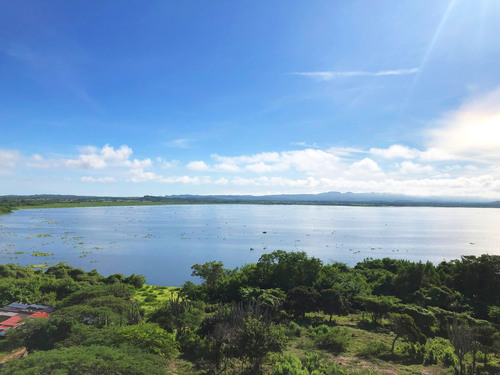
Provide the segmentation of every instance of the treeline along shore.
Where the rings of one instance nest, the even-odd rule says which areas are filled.
[[[192,274],[200,283],[188,281],[179,289],[147,285],[143,276],[114,274],[104,277],[94,270],[89,272],[61,263],[42,271],[12,264],[0,265],[0,306],[15,302],[51,306],[58,308],[50,317],[24,319],[21,325],[9,330],[0,343],[3,364],[0,374],[269,374],[273,375],[298,374],[500,374],[500,257],[491,255],[469,256],[437,264],[391,259],[367,259],[351,268],[341,263],[326,263],[303,252],[287,252],[280,250],[261,256],[258,262],[229,270],[219,261],[192,265]],[[24,348],[28,354],[25,358],[9,358]]]
[[[245,204],[320,205],[365,206],[393,206],[398,207],[402,206],[429,207],[463,207],[500,208],[500,202],[496,201],[491,202],[477,201],[462,201],[455,199],[440,199],[408,197],[398,195],[382,194],[368,194],[334,193],[318,194],[258,196],[218,195],[204,196],[196,195],[125,197],[106,197],[63,195],[30,195],[26,196],[12,195],[0,196],[0,214],[6,214],[18,209],[58,208],[75,207],[125,206],[184,204]]]

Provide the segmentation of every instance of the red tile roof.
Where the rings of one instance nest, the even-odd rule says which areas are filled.
[[[31,318],[45,318],[50,316],[51,315],[45,312],[37,312],[29,316]]]
[[[11,327],[19,325],[19,321],[23,318],[19,316],[14,316],[0,323],[0,328],[3,326],[7,327]]]

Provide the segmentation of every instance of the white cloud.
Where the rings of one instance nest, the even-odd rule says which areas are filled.
[[[162,167],[160,168],[168,169],[177,167],[179,165],[179,161],[175,160],[168,161],[164,159],[161,157],[157,157],[156,159],[156,163],[157,163]]]
[[[419,174],[432,172],[433,170],[432,166],[428,165],[422,165],[415,163],[411,161],[403,161],[398,165],[399,169],[399,172],[405,174]]]
[[[474,177],[451,177],[418,179],[414,178],[401,179],[391,178],[381,178],[354,180],[346,177],[330,178],[320,178],[310,177],[303,179],[298,179],[279,177],[267,177],[249,178],[235,177],[229,183],[235,186],[241,186],[259,188],[265,187],[275,192],[277,187],[281,191],[292,192],[303,191],[308,192],[341,191],[359,193],[363,192],[386,193],[420,196],[467,196],[496,198],[500,192],[500,180],[490,175],[481,175]]]
[[[366,179],[383,176],[383,172],[379,166],[376,162],[369,158],[365,158],[352,164],[344,173],[344,175],[350,178],[359,179]]]
[[[302,142],[292,142],[291,145],[296,146],[298,146],[310,148],[319,148],[318,144],[316,143],[309,144],[309,143],[301,141]]]
[[[354,154],[365,153],[367,152],[363,150],[358,148],[348,147],[332,147],[327,150],[327,151],[332,154],[340,157],[345,156],[350,156]]]
[[[241,168],[254,173],[265,173],[294,170],[309,173],[318,173],[322,174],[329,173],[338,169],[339,157],[330,152],[322,150],[308,148],[310,149],[279,152],[267,152],[251,155],[245,155],[230,157],[216,155],[212,155],[212,158],[223,163],[217,165],[219,170],[221,165],[225,166],[226,171],[236,172]],[[210,168],[205,164],[207,170]]]
[[[228,172],[236,172],[240,171],[240,169],[236,164],[230,163],[222,163],[214,165],[214,169],[215,171]]]
[[[189,148],[190,144],[192,141],[192,140],[185,138],[179,138],[181,139],[177,139],[166,142],[165,143],[166,146],[174,148]]]
[[[186,166],[188,169],[196,171],[206,171],[210,169],[210,167],[203,161],[193,161],[189,163]]]
[[[500,86],[498,88],[479,97],[473,99],[465,103],[456,110],[449,113],[437,122],[437,127],[429,132],[430,142],[431,146],[437,149],[445,150],[450,153],[462,158],[496,159],[500,158]]]
[[[380,148],[370,148],[369,153],[375,156],[387,159],[418,159],[429,162],[433,161],[437,161],[452,160],[457,158],[444,150],[436,148],[430,148],[425,151],[421,151],[417,149],[408,147],[403,145],[396,144],[384,149]]]
[[[133,152],[131,148],[123,144],[119,149],[115,149],[107,143],[100,151],[100,153],[104,159],[111,162],[115,162],[119,163],[125,161],[127,161]]]
[[[351,169],[360,170],[370,172],[380,172],[381,170],[377,163],[372,160],[373,159],[367,158],[365,158],[360,161],[356,162],[352,164]]]
[[[252,172],[257,173],[266,173],[278,171],[283,170],[289,169],[289,165],[284,163],[276,164],[267,164],[263,162],[258,162],[260,163],[248,164],[246,167],[246,169]]]
[[[129,177],[128,181],[136,183],[140,182],[155,181],[159,180],[160,177],[155,174],[156,173],[151,172],[147,172],[145,171],[141,168],[132,168],[128,173],[130,177]]]
[[[181,176],[179,177],[163,177],[159,179],[160,182],[165,183],[170,183],[174,184],[178,183],[187,184],[200,184],[203,180],[206,184],[207,183],[211,182],[209,178],[200,179],[199,177]]]
[[[221,177],[223,178],[220,178],[214,181],[215,184],[220,185],[226,185],[230,182],[229,181],[227,178]]]
[[[100,177],[96,178],[91,176],[84,176],[80,178],[80,181],[85,182],[98,182],[103,183],[116,182],[116,179],[112,177]]]
[[[22,156],[20,152],[16,150],[0,150],[0,169],[10,169],[15,168],[20,160],[21,160]]]
[[[412,68],[408,69],[401,69],[382,71],[375,72],[359,71],[328,71],[306,72],[299,72],[291,73],[295,75],[308,77],[318,81],[329,81],[341,77],[373,76],[383,76],[402,75],[413,74],[418,72],[418,68]]]
[[[373,155],[389,159],[401,158],[404,159],[413,159],[418,157],[419,151],[415,149],[411,149],[407,146],[397,145],[392,145],[388,148],[384,149],[376,148],[372,148],[368,151]]]
[[[263,162],[278,162],[280,159],[280,153],[276,152],[264,152],[259,154],[249,155],[244,155],[240,156],[232,157],[221,156],[216,154],[210,155],[213,159],[222,163],[235,164],[247,164]]]
[[[143,168],[150,166],[152,163],[150,159],[138,160],[139,159],[129,160],[129,159],[133,152],[131,148],[125,145],[123,145],[116,149],[108,144],[107,144],[99,150],[99,149],[93,146],[85,146],[80,148],[80,154],[77,159],[67,159],[61,161],[63,165],[69,168],[82,169],[102,169],[109,166],[120,167]]]

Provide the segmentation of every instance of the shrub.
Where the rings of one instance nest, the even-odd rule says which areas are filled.
[[[307,371],[311,374],[318,374],[318,375],[326,372],[327,365],[326,363],[321,361],[319,353],[315,352],[305,352],[305,357],[302,361],[303,365]]]
[[[328,332],[319,334],[314,338],[318,346],[334,353],[340,353],[346,351],[349,344],[350,338],[349,333],[345,329],[338,327],[333,327]]]
[[[270,375],[309,375],[309,371],[303,368],[302,363],[296,355],[292,354],[287,354],[285,355],[280,355],[276,356],[273,365],[273,369],[270,373]]]
[[[292,321],[290,321],[285,327],[285,332],[286,336],[290,338],[295,337],[300,337],[301,335],[301,328],[296,322]]]
[[[436,338],[428,341],[427,346],[426,344],[424,359],[423,363],[426,365],[435,365],[441,363],[445,366],[456,366],[458,362],[456,357],[454,353],[454,349],[450,342],[442,338]]]
[[[358,354],[361,357],[379,357],[384,354],[389,353],[390,349],[389,345],[383,342],[378,340],[374,340],[367,343],[362,347]]]
[[[314,337],[318,336],[316,335],[324,334],[330,331],[331,329],[331,327],[324,324],[323,324],[316,327],[309,326],[309,333]]]

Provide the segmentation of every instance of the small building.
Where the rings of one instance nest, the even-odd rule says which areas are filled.
[[[1,308],[0,309],[0,337],[4,337],[8,330],[22,324],[21,320],[27,318],[48,318],[57,308],[50,306],[32,304],[30,305],[15,302]]]

